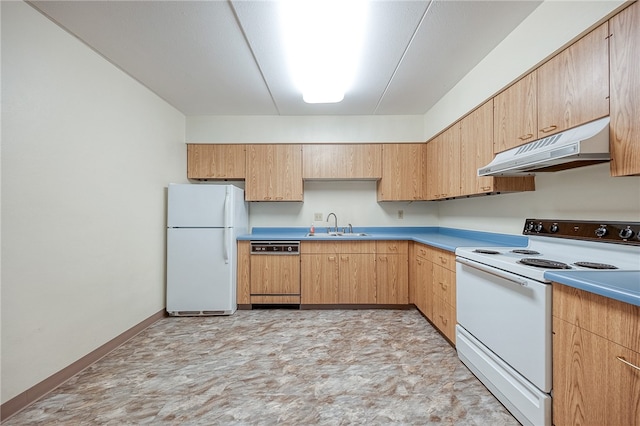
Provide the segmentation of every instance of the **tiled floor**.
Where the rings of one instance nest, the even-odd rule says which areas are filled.
[[[230,317],[164,318],[30,407],[7,420],[3,425],[53,424],[64,425],[178,424],[183,425],[259,425],[282,424],[294,425],[399,424],[518,425],[516,421],[456,357],[455,351],[416,310],[242,310]]]

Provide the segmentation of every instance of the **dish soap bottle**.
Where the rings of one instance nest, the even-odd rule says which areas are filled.
[[[310,232],[309,232],[312,236],[315,232],[315,227],[313,223],[312,223],[310,227]]]

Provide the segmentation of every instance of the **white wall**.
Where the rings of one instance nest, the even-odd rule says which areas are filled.
[[[367,142],[415,142],[424,141],[423,116],[412,116],[193,116],[187,117],[187,126],[186,141],[190,143],[296,143]]]
[[[337,215],[339,227],[347,226],[350,222],[354,227],[371,226],[437,226],[437,204],[428,202],[391,202],[377,203],[376,198],[376,183],[372,181],[305,181],[304,186],[304,203],[283,203],[269,202],[251,203],[250,209],[251,221],[250,226],[254,227],[283,226],[310,226],[313,222],[318,229],[327,226],[326,217],[331,211]],[[314,213],[322,213],[323,221],[314,221]],[[403,219],[398,219],[398,210],[403,210]],[[329,224],[333,226],[333,217]]]
[[[185,117],[90,49],[23,2],[2,2],[2,259],[2,399],[3,403],[58,371],[135,325],[164,308],[165,208],[166,186],[169,181],[185,181],[186,150],[184,145]]]

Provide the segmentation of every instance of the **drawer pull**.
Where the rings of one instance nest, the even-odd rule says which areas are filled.
[[[523,141],[531,138],[532,136],[533,138],[533,134],[531,133],[527,134],[517,137],[519,138],[517,139],[523,140]]]
[[[441,288],[446,291],[447,290],[447,286],[442,282],[439,282]]]
[[[640,370],[640,367],[639,367],[628,361],[623,357],[617,356],[616,358],[620,361],[629,366],[637,370]]]
[[[444,318],[444,316],[443,315],[439,315],[439,316],[441,319],[443,324],[446,325],[448,324],[448,319]]]
[[[329,256],[328,259],[330,261],[336,261],[336,257],[334,256]]]
[[[386,262],[388,260],[387,256],[381,256],[380,255],[379,260],[382,261]]]
[[[557,129],[557,125],[552,125],[547,127],[546,127],[542,129],[541,128],[541,132],[547,133],[556,129]]]
[[[446,264],[448,263],[448,259],[444,258],[443,256],[439,256],[440,260],[442,264]]]
[[[341,260],[346,261],[350,260],[349,259],[349,256],[341,256]]]

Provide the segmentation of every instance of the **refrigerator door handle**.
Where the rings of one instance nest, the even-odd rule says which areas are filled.
[[[224,247],[223,245],[224,260],[225,264],[229,264],[229,241],[228,243],[229,235],[228,236],[229,229],[229,225],[230,195],[230,189],[228,186],[225,188],[224,211],[224,221],[223,225],[224,229],[223,237],[224,243],[223,241]]]

